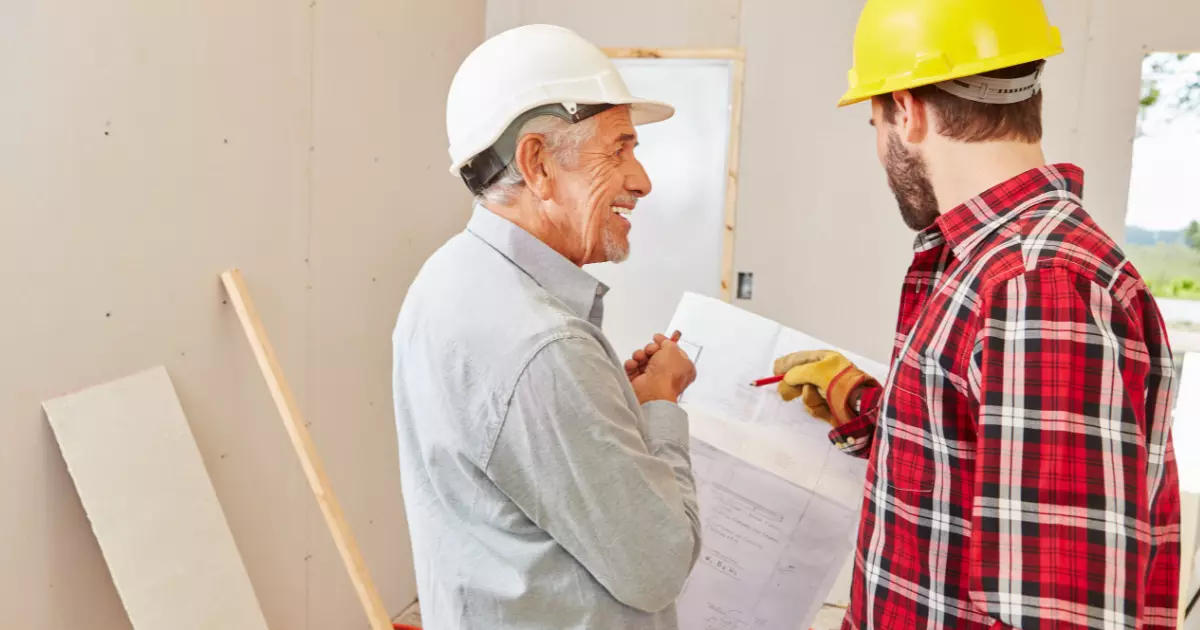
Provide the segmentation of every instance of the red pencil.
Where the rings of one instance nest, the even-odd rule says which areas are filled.
[[[770,377],[757,380],[750,383],[750,386],[755,387],[760,387],[778,383],[784,380],[784,374]]]

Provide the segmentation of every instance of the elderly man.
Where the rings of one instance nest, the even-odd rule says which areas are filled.
[[[394,333],[394,393],[403,487],[423,616],[435,629],[675,629],[674,604],[701,549],[698,512],[689,458],[687,416],[675,402],[696,375],[693,364],[672,340],[660,336],[623,366],[600,330],[606,288],[581,269],[584,264],[623,260],[629,253],[630,214],[652,185],[634,154],[638,125],[672,116],[672,107],[632,97],[612,64],[600,50],[567,29],[538,25],[514,29],[485,42],[464,61],[449,91],[447,122],[453,167],[479,199],[469,225],[429,259],[409,290]]]
[[[842,105],[870,100],[877,150],[907,226],[919,232],[903,291],[890,376],[882,387],[834,351],[801,352],[776,362],[784,398],[802,398],[811,411],[834,425],[830,438],[847,453],[870,459],[846,629],[951,628],[1174,628],[1179,578],[1179,486],[1169,430],[1174,364],[1158,309],[1137,270],[1082,207],[1083,171],[1072,164],[1047,164],[1042,151],[1041,78],[1045,58],[1062,53],[1061,40],[1038,0],[868,0],[859,23],[850,89]]]

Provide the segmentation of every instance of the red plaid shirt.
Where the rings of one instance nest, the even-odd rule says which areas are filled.
[[[988,191],[943,216],[917,237],[914,260],[905,281],[891,370],[885,386],[864,391],[860,416],[830,435],[846,451],[869,460],[850,607],[843,627],[893,630],[919,628],[1174,628],[1176,621],[1179,570],[1179,491],[1168,417],[1175,369],[1159,312],[1140,275],[1081,207],[1083,171],[1073,165],[1055,165],[1027,172]]]

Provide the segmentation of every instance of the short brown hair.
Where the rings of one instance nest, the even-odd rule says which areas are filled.
[[[955,96],[932,85],[911,89],[914,97],[922,101],[935,112],[938,119],[938,134],[954,140],[970,143],[997,140],[1023,141],[1030,143],[1040,142],[1042,135],[1042,114],[1043,96],[1040,90],[1028,100],[1013,104],[988,104],[971,101]],[[1044,61],[1036,61],[1029,63],[986,73],[982,76],[1000,78],[1019,78],[1035,73]],[[885,120],[894,121],[898,108],[890,93],[876,98],[880,99]]]

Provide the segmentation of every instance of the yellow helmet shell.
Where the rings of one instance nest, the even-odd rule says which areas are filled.
[[[1041,0],[867,0],[859,20],[854,40],[854,66],[849,73],[849,89],[839,101],[839,107],[858,103],[875,96],[1014,66],[1055,56],[1064,52],[1060,31],[1051,25]]]

